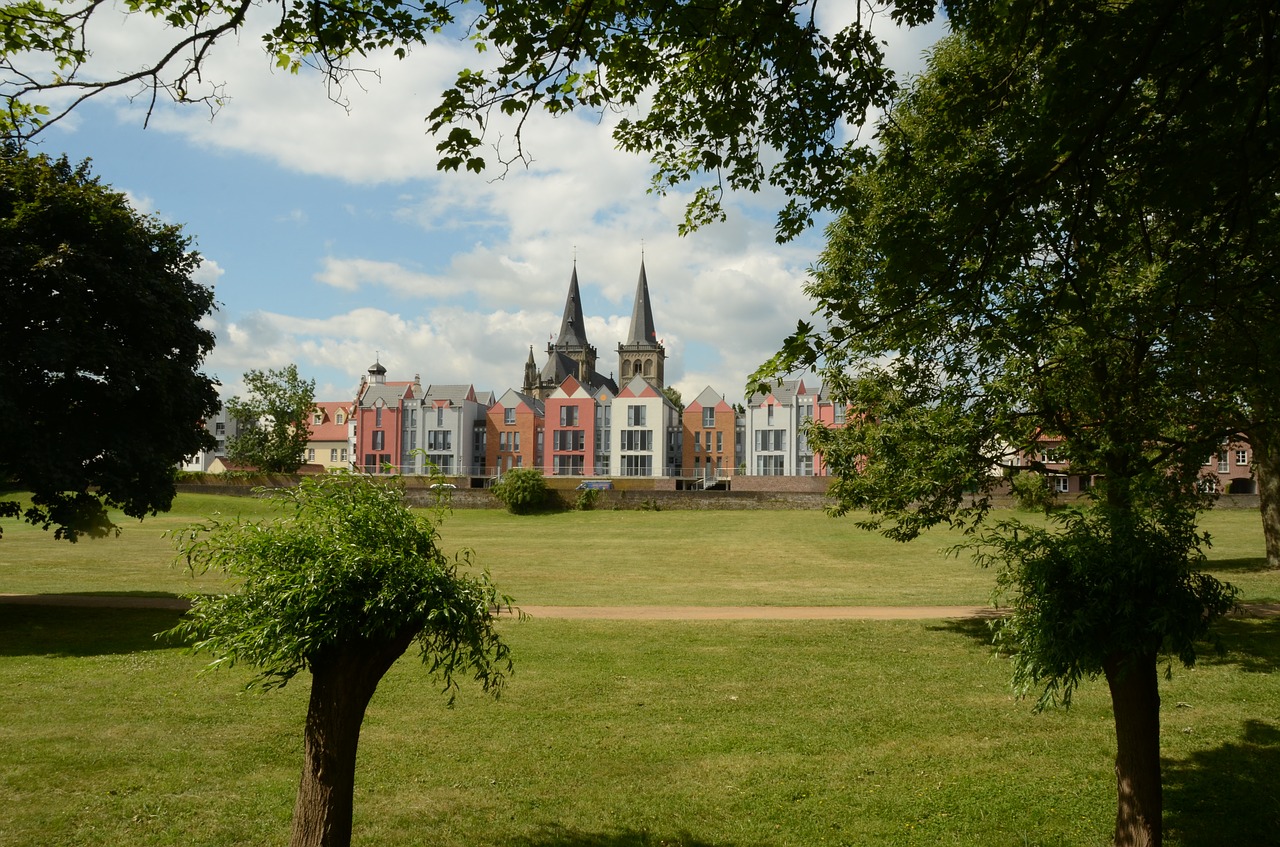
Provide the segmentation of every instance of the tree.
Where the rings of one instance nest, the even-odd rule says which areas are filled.
[[[240,423],[237,434],[227,441],[228,459],[271,473],[295,473],[303,463],[306,446],[310,439],[309,419],[315,407],[315,380],[302,380],[294,363],[281,369],[251,370],[243,375],[248,394],[245,398],[235,397],[226,403],[229,416]]]
[[[378,51],[401,58],[434,39],[466,37],[490,60],[481,68],[463,69],[428,117],[443,168],[481,171],[493,161],[501,168],[527,156],[521,142],[522,125],[537,109],[555,115],[577,108],[631,110],[614,134],[619,147],[649,156],[655,167],[652,186],[658,192],[692,180],[700,183],[686,223],[691,226],[723,217],[719,199],[725,186],[754,191],[769,183],[795,197],[779,217],[779,233],[791,237],[807,225],[813,211],[839,203],[847,169],[859,156],[857,145],[841,138],[836,128],[884,102],[894,83],[884,64],[880,41],[869,29],[877,7],[859,0],[853,22],[831,33],[816,26],[817,1],[725,0],[705,4],[674,0],[645,0],[632,4],[534,2],[467,6],[447,0],[406,3],[378,0],[339,4],[284,0],[280,4],[249,0],[217,0],[197,5],[186,0],[150,0],[110,8],[109,13],[164,18],[173,36],[167,43],[148,42],[136,70],[121,74],[88,68],[94,20],[109,12],[93,0],[65,4],[23,0],[0,16],[0,129],[28,138],[98,92],[117,90],[155,102],[160,97],[204,104],[216,112],[225,98],[210,56],[214,45],[261,26],[269,62],[295,73],[305,66],[319,70],[336,100],[365,57]],[[933,0],[897,0],[890,12],[895,19],[916,24],[934,17]],[[481,149],[507,130],[499,121],[514,120],[506,148]],[[44,102],[67,103],[52,114]]]
[[[1018,686],[1043,685],[1041,705],[1069,698],[1081,679],[1103,674],[1109,684],[1116,726],[1117,845],[1159,845],[1162,839],[1157,666],[1162,652],[1190,664],[1209,623],[1232,607],[1234,591],[1199,571],[1206,539],[1195,531],[1196,511],[1208,505],[1198,486],[1202,458],[1249,426],[1251,375],[1222,373],[1211,365],[1229,355],[1231,314],[1258,289],[1222,275],[1202,253],[1224,238],[1212,193],[1195,202],[1151,176],[1169,164],[1156,154],[1184,142],[1192,130],[1165,122],[1162,85],[1143,85],[1116,106],[1105,135],[1063,160],[1061,138],[1077,129],[1056,77],[1071,63],[1056,44],[1017,54],[959,31],[932,52],[928,73],[904,94],[881,125],[879,156],[850,181],[850,208],[828,231],[828,242],[807,290],[818,302],[822,329],[803,324],[760,377],[799,367],[819,367],[836,400],[852,404],[847,428],[808,427],[809,440],[835,474],[836,513],[868,508],[867,524],[903,541],[940,522],[969,530],[983,562],[998,567],[999,596],[1011,606],[996,632],[1012,653]],[[988,517],[989,497],[1018,458],[1034,452],[1046,435],[1062,438],[1072,473],[1097,480],[1083,507],[1057,510],[1047,529]],[[1084,67],[1072,67],[1083,88],[1093,97]],[[1205,97],[1192,83],[1179,93]]]
[[[667,386],[662,389],[663,393],[676,409],[678,414],[682,414],[684,410],[685,406],[683,402],[681,393],[673,386]]]
[[[193,595],[191,610],[171,633],[191,640],[196,650],[216,654],[215,666],[249,663],[261,671],[253,683],[267,689],[282,687],[302,671],[311,672],[312,684],[305,727],[304,764],[293,817],[291,847],[341,847],[350,843],[356,754],[363,714],[383,675],[411,644],[417,643],[423,661],[452,697],[459,673],[470,676],[497,697],[511,668],[508,649],[495,630],[495,608],[510,601],[497,595],[487,575],[467,575],[440,550],[435,524],[406,508],[399,481],[340,473],[302,480],[297,487],[263,492],[283,511],[274,521],[253,523],[214,519],[179,533],[178,546],[193,571],[220,570],[231,576],[238,590],[227,595]]]
[[[33,492],[29,508],[10,500],[0,502],[0,516],[23,518],[71,541],[120,531],[107,512],[114,507],[137,519],[169,508],[175,493],[175,468],[185,458],[213,445],[200,422],[219,408],[214,381],[199,371],[215,337],[199,323],[214,307],[213,292],[191,279],[201,261],[179,227],[135,212],[126,199],[91,176],[89,162],[74,165],[7,145],[0,147],[0,338],[0,479]]]

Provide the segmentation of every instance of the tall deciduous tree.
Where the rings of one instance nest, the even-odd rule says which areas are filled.
[[[33,492],[32,505],[23,509],[15,501],[0,501],[0,516],[20,516],[69,540],[119,531],[107,512],[114,507],[137,519],[169,508],[175,493],[174,471],[184,458],[213,445],[200,421],[218,409],[215,382],[199,371],[215,337],[199,323],[214,308],[213,291],[191,279],[200,262],[180,228],[137,213],[123,196],[92,177],[88,161],[77,166],[7,145],[0,147],[0,401],[0,479]]]
[[[303,464],[306,446],[310,439],[309,421],[315,406],[315,380],[302,380],[295,364],[280,369],[251,370],[243,375],[248,395],[229,399],[227,406],[229,416],[239,422],[237,434],[230,439],[227,446],[228,458],[235,462],[252,466],[264,472],[293,473]]]
[[[1066,60],[1056,46],[1022,55],[958,34],[933,51],[928,72],[908,91],[881,126],[879,159],[851,181],[851,208],[835,224],[809,287],[826,325],[801,328],[771,366],[820,365],[835,397],[852,403],[851,424],[840,431],[811,426],[810,442],[839,476],[832,486],[840,511],[869,508],[871,524],[904,541],[942,521],[974,530],[984,561],[998,566],[1000,592],[1012,612],[999,623],[999,637],[1013,648],[1016,681],[1044,686],[1044,702],[1069,697],[1082,677],[1106,676],[1116,723],[1117,845],[1159,845],[1162,839],[1157,660],[1163,652],[1193,662],[1197,637],[1233,603],[1233,591],[1198,571],[1205,541],[1195,530],[1202,458],[1248,426],[1251,376],[1216,371],[1233,342],[1222,330],[1240,304],[1230,280],[1215,274],[1198,253],[1221,237],[1211,201],[1195,205],[1148,174],[1145,158],[1184,130],[1166,125],[1160,85],[1141,86],[1117,103],[1101,143],[1079,146],[1064,160],[1060,138],[1077,130],[1055,79]],[[1096,481],[1081,508],[1061,512],[1045,530],[1013,521],[987,522],[988,495],[1048,436],[1061,439],[1072,474]]]
[[[192,640],[196,649],[217,655],[214,665],[243,662],[261,669],[255,682],[266,688],[283,686],[304,670],[311,673],[312,685],[305,727],[304,760],[292,824],[291,847],[345,847],[351,840],[354,783],[358,741],[365,710],[381,678],[410,645],[417,643],[423,663],[442,681],[446,694],[456,688],[457,674],[468,675],[496,697],[511,667],[507,648],[495,630],[494,610],[508,599],[498,596],[487,575],[467,575],[439,549],[435,524],[405,507],[399,481],[343,474],[304,479],[297,487],[266,492],[283,511],[275,521],[252,523],[216,520],[187,529],[178,536],[178,546],[193,570],[215,569],[229,574],[238,590],[228,595],[193,595],[192,608],[172,633]]]

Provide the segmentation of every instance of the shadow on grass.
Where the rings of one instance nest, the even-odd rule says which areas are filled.
[[[1214,623],[1212,632],[1219,638],[1222,649],[1220,653],[1210,641],[1198,646],[1199,662],[1206,665],[1235,665],[1245,672],[1260,673],[1270,673],[1280,669],[1280,617],[1267,618],[1227,618]]]
[[[0,609],[0,656],[32,656],[77,657],[131,653],[170,648],[178,645],[169,639],[156,639],[156,633],[172,628],[180,618],[182,611],[167,609],[131,608],[91,608],[64,606],[2,605]]]
[[[1212,559],[1204,563],[1203,569],[1207,571],[1229,573],[1263,573],[1269,570],[1266,557],[1247,557],[1245,558]]]
[[[1217,847],[1221,845],[1245,845],[1280,844],[1280,727],[1263,721],[1249,720],[1244,723],[1241,740],[1194,754],[1186,761],[1166,761],[1164,767],[1166,836],[1171,836],[1184,847]]]
[[[655,833],[645,830],[628,830],[609,832],[589,832],[556,826],[548,826],[540,830],[537,834],[510,842],[515,847],[736,847],[729,842],[710,842],[691,835],[686,832],[672,833]]]
[[[942,622],[927,626],[925,630],[935,632],[947,632],[965,637],[984,647],[993,647],[992,617],[983,616],[979,617],[948,619]]]

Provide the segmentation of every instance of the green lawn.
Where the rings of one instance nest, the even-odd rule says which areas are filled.
[[[990,655],[981,626],[952,622],[758,622],[620,623],[531,620],[503,624],[518,666],[507,691],[497,703],[468,690],[450,710],[420,665],[406,658],[395,666],[374,697],[363,732],[357,781],[355,844],[384,847],[430,844],[445,847],[763,847],[767,845],[1104,845],[1113,816],[1112,731],[1103,684],[1087,684],[1072,711],[1033,715],[1028,702],[1009,698],[1006,663]],[[243,693],[246,670],[197,675],[202,660],[156,644],[151,634],[173,623],[174,613],[9,607],[0,624],[0,845],[259,845],[285,842],[300,763],[307,680],[268,695]],[[1280,799],[1280,620],[1231,621],[1223,628],[1229,652],[1163,682],[1167,821],[1170,847],[1274,844]]]
[[[1009,694],[1007,661],[992,655],[981,622],[615,622],[532,619],[501,624],[517,665],[508,689],[497,703],[465,688],[454,709],[446,708],[437,685],[412,658],[401,659],[381,685],[364,724],[357,781],[355,843],[372,847],[781,847],[785,845],[1105,845],[1114,816],[1113,733],[1104,684],[1087,683],[1072,710],[1037,715]],[[244,692],[247,668],[199,675],[204,660],[153,638],[176,621],[175,612],[0,606],[0,845],[256,845],[285,843],[298,778],[308,679],[266,696]],[[956,539],[942,531],[904,547],[815,512],[596,512],[517,517],[498,512],[459,511],[442,528],[446,547],[471,546],[502,588],[526,604],[975,603],[985,600],[992,575],[941,552]],[[1280,845],[1280,618],[1226,621],[1218,628],[1228,651],[1162,680],[1167,846]],[[10,521],[0,542],[0,591],[170,593],[220,588],[216,578],[191,579],[174,566],[164,531],[216,510],[261,515],[263,504],[250,500],[182,496],[176,513],[127,525],[121,538],[68,545]],[[1213,571],[1241,584],[1249,600],[1276,599],[1277,575],[1263,570],[1257,514],[1225,511],[1207,515]]]
[[[993,575],[974,566],[967,557],[944,554],[961,537],[939,529],[905,546],[855,527],[851,518],[834,519],[818,511],[683,512],[601,511],[522,516],[487,510],[459,510],[446,519],[441,534],[447,549],[474,548],[477,565],[489,569],[500,588],[520,603],[586,605],[885,605],[978,604],[988,601]],[[215,512],[261,517],[266,507],[257,499],[181,494],[173,512],[138,522],[125,519],[121,537],[70,544],[54,541],[51,534],[9,521],[0,540],[0,593],[181,593],[219,589],[223,583],[214,575],[194,580],[173,562],[172,546],[163,533]],[[1223,510],[1206,514],[1202,523],[1215,539],[1210,554],[1212,572],[1240,586],[1246,601],[1280,601],[1280,574],[1265,570],[1259,517],[1252,510]]]

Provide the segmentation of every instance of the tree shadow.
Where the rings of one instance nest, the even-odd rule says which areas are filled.
[[[1233,664],[1245,672],[1258,673],[1270,673],[1280,669],[1280,617],[1257,619],[1231,617],[1214,622],[1212,633],[1218,642],[1208,641],[1198,647],[1199,663],[1211,666]]]
[[[657,833],[647,830],[623,830],[604,832],[589,832],[553,824],[541,828],[537,833],[508,842],[513,847],[737,847],[732,842],[711,842],[694,836],[685,831],[673,833]]]
[[[925,630],[932,632],[947,632],[964,637],[983,647],[989,648],[994,647],[992,623],[996,616],[985,615],[976,617],[948,619],[939,623],[928,625]]]
[[[1270,570],[1265,557],[1244,557],[1242,558],[1212,559],[1204,563],[1203,569],[1210,572],[1243,573],[1262,573]]]
[[[1249,720],[1244,722],[1241,740],[1194,754],[1185,761],[1164,761],[1166,834],[1185,847],[1217,847],[1221,845],[1280,845],[1280,727],[1263,721]]]
[[[6,605],[0,606],[0,656],[79,657],[124,654],[171,648],[179,645],[172,640],[157,638],[156,634],[174,627],[184,612],[173,609],[133,608],[107,608],[41,605]]]

